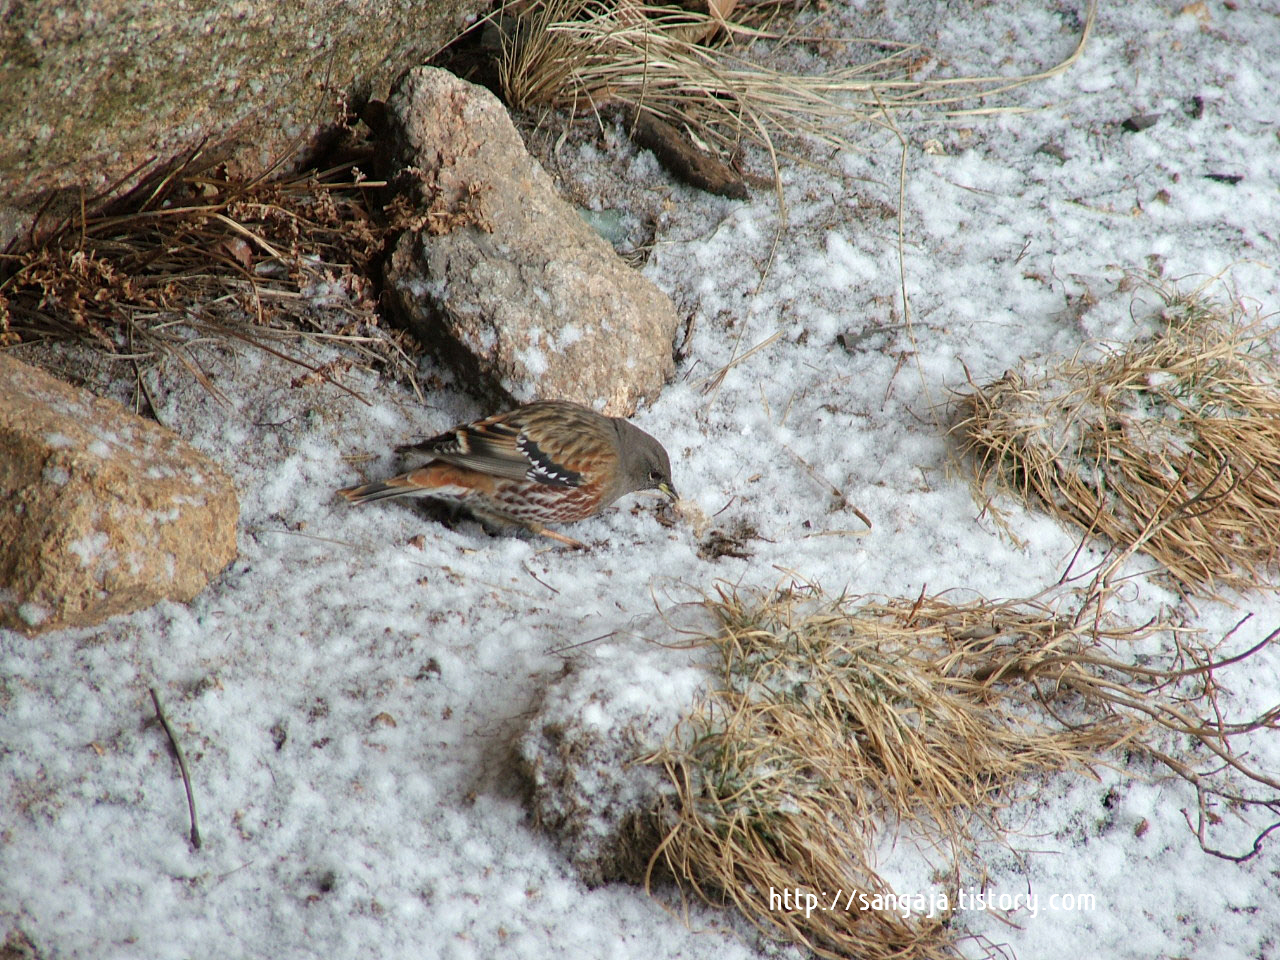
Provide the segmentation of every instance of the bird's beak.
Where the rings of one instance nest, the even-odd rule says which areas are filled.
[[[674,502],[680,500],[679,496],[671,484],[666,481],[662,481],[657,485],[657,490]]]

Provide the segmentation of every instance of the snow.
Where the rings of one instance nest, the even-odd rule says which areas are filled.
[[[215,952],[280,957],[679,957],[700,960],[777,956],[735,915],[703,907],[622,884],[588,889],[555,842],[528,822],[511,754],[547,696],[567,696],[566,667],[578,677],[577,691],[612,691],[572,716],[607,733],[633,717],[661,723],[698,684],[685,656],[655,656],[645,640],[678,641],[654,615],[727,583],[767,587],[797,573],[829,590],[909,596],[951,588],[997,597],[1026,597],[1057,581],[1078,546],[1074,532],[1005,501],[1017,544],[980,515],[946,434],[951,391],[1036,359],[1075,351],[1088,336],[1128,339],[1144,328],[1121,279],[1151,269],[1278,309],[1280,13],[1273,4],[1202,4],[1207,20],[1151,0],[1102,6],[1094,39],[1067,73],[999,97],[1000,104],[1039,110],[989,116],[898,118],[909,145],[903,256],[911,326],[901,303],[897,232],[899,141],[891,132],[855,129],[858,151],[813,154],[822,165],[785,170],[789,226],[761,283],[779,217],[771,190],[738,203],[680,187],[615,131],[565,141],[557,171],[609,207],[629,190],[667,199],[647,273],[695,323],[674,383],[633,419],[671,451],[677,488],[720,527],[755,526],[750,559],[702,560],[690,525],[659,526],[649,500],[634,498],[567,531],[592,545],[588,553],[426,520],[401,503],[349,506],[333,490],[395,470],[392,448],[488,412],[451,385],[430,391],[424,407],[405,388],[355,370],[346,381],[372,408],[331,387],[287,388],[295,372],[250,354],[211,360],[230,410],[194,384],[156,392],[160,417],[230,471],[242,502],[238,560],[190,605],[166,604],[92,628],[32,639],[0,632],[0,932],[19,928],[49,957],[187,957]],[[1182,815],[1197,799],[1184,785],[1099,769],[1100,780],[1055,776],[1019,803],[1013,849],[991,854],[992,890],[1039,898],[1009,926],[982,910],[961,913],[960,929],[1007,944],[1023,959],[1057,957],[1074,937],[1100,955],[1262,956],[1280,940],[1273,838],[1242,865],[1202,854]],[[1072,50],[1082,11],[1071,5],[1017,0],[983,5],[832,3],[841,32],[924,41],[943,55],[946,72],[1013,75],[1051,66]],[[1241,652],[1280,624],[1280,599],[1262,594],[1188,604],[1157,580],[1139,574],[1121,592],[1132,622],[1169,610],[1217,638],[1250,613],[1226,649]],[[1280,656],[1272,649],[1224,679],[1234,715],[1249,717],[1280,699]],[[183,789],[147,693],[159,691],[191,765],[205,846],[191,850]],[[1227,818],[1209,834],[1216,847],[1241,854],[1268,823]],[[888,847],[881,858],[903,858],[899,894],[930,894],[930,877]],[[1275,737],[1254,744],[1255,765],[1280,771]],[[782,336],[734,366],[715,389],[707,378],[781,329]],[[1132,134],[1119,124],[1137,113],[1160,113],[1156,125]],[[1093,909],[1050,907],[1051,896],[1095,896]],[[1245,177],[1233,186],[1205,178],[1221,172]],[[26,605],[29,623],[49,612]]]
[[[71,474],[66,468],[59,466],[46,465],[41,472],[42,482],[56,486],[64,486],[71,481]]]
[[[81,565],[89,566],[105,552],[108,544],[108,538],[106,534],[101,532],[90,533],[67,544],[67,550],[78,557]]]

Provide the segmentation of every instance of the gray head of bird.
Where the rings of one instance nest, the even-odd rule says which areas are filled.
[[[620,457],[617,497],[632,492],[652,489],[657,490],[673,501],[680,499],[672,482],[670,461],[667,451],[657,439],[625,420],[615,417],[614,422],[618,429]]]

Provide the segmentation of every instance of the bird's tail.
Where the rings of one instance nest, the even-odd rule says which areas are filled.
[[[338,493],[351,502],[357,504],[401,496],[423,495],[432,492],[429,487],[424,486],[422,477],[416,476],[422,471],[414,471],[382,481],[340,489]]]
[[[410,494],[417,491],[410,488],[395,484],[394,480],[383,482],[377,482],[340,489],[337,492],[351,502],[356,504]]]
[[[336,491],[350,502],[357,504],[401,496],[426,496],[447,499],[465,499],[475,490],[475,484],[466,482],[459,474],[470,472],[438,463],[434,463],[382,481],[340,489]]]

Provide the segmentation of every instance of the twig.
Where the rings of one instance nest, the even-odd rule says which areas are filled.
[[[718,390],[728,372],[735,366],[749,358],[759,351],[770,345],[783,335],[784,331],[778,330],[742,354],[733,357],[715,373],[704,378],[693,385],[695,389],[702,389],[705,394],[713,389]],[[741,332],[738,339],[741,340]]]
[[[550,585],[537,576],[528,566],[526,562],[525,564],[522,564],[528,575],[555,595],[559,595],[560,591]]]
[[[586,640],[561,646],[547,652],[549,656],[555,656],[567,651],[575,649],[604,640],[617,635],[618,631],[615,630]]]
[[[1208,846],[1205,834],[1205,825],[1207,818],[1203,788],[1197,785],[1200,808],[1196,825],[1192,825],[1190,816],[1186,809],[1181,810],[1188,825],[1196,835],[1203,852],[1217,858],[1237,863],[1244,863],[1261,853],[1263,841],[1274,831],[1280,828],[1280,822],[1275,822],[1256,836],[1248,853],[1238,855],[1230,854]]]
[[[191,826],[190,839],[194,848],[198,850],[202,847],[202,841],[198,826],[197,815],[192,786],[185,758],[178,740],[165,715],[157,690],[152,686],[149,691],[158,718],[169,740],[178,763],[186,792]]]

